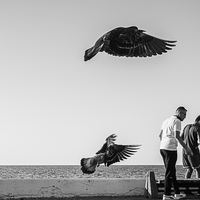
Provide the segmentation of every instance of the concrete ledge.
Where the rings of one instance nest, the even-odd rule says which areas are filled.
[[[58,198],[81,197],[98,197],[102,196],[103,197],[110,196],[116,197],[140,196],[144,196],[145,184],[145,179],[120,179],[114,178],[110,179],[104,178],[106,179],[98,179],[94,178],[90,179],[84,179],[79,179],[14,179],[0,180],[0,199],[23,198],[51,198],[53,197]]]

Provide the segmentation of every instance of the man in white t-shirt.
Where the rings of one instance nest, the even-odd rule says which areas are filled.
[[[187,110],[183,107],[178,107],[174,115],[164,121],[162,125],[160,135],[159,135],[161,143],[160,144],[160,152],[164,162],[165,168],[165,172],[164,191],[163,200],[184,198],[185,196],[184,194],[180,194],[178,183],[176,179],[176,168],[177,154],[177,150],[178,142],[179,142],[181,146],[185,149],[188,154],[192,154],[192,153],[191,149],[187,147],[183,141],[180,136],[181,128],[181,121],[185,120]],[[173,197],[171,194],[171,187],[173,186],[175,193]]]

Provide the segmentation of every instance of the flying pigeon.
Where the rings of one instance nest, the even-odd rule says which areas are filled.
[[[139,57],[148,57],[155,56],[159,54],[166,53],[167,51],[172,49],[171,47],[175,46],[175,44],[171,44],[176,42],[177,41],[172,41],[160,39],[150,35],[146,34],[144,30],[139,30],[136,26],[132,26],[130,27],[125,28],[123,27],[119,27],[112,30],[106,33],[96,41],[95,45],[85,51],[84,60],[85,61],[89,60],[95,56],[98,52],[102,52],[105,51],[105,52],[114,56]]]
[[[136,152],[140,145],[121,145],[115,144],[115,141],[117,136],[114,134],[113,134],[106,138],[106,141],[102,147],[96,154],[96,155],[90,158],[82,158],[81,161],[81,169],[83,173],[87,174],[91,174],[95,172],[96,168],[97,167],[101,164],[103,163],[108,167],[112,164],[119,162],[125,159],[126,159],[132,155]]]

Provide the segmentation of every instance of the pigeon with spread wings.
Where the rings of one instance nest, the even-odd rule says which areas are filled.
[[[108,167],[112,164],[122,161],[125,159],[126,159],[132,155],[136,152],[140,145],[121,145],[115,144],[116,136],[117,135],[113,134],[106,138],[106,141],[102,147],[96,154],[96,155],[90,158],[82,158],[81,161],[81,169],[83,173],[87,174],[91,174],[95,172],[96,168],[97,167],[101,164],[103,163]]]
[[[96,41],[95,45],[85,51],[84,60],[85,61],[89,60],[95,56],[98,52],[103,52],[103,51],[114,56],[137,57],[148,57],[155,56],[159,54],[161,55],[162,54],[167,52],[167,50],[171,50],[174,45],[175,47],[175,41],[171,41],[162,39],[146,34],[144,30],[139,30],[136,26],[132,26],[130,27],[125,28],[123,27],[119,27],[112,30],[106,33]]]

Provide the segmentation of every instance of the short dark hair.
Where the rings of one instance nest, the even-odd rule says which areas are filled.
[[[195,119],[195,123],[198,123],[200,120],[200,115]]]
[[[184,111],[188,111],[182,106],[181,106],[177,108],[176,111],[177,112]]]

